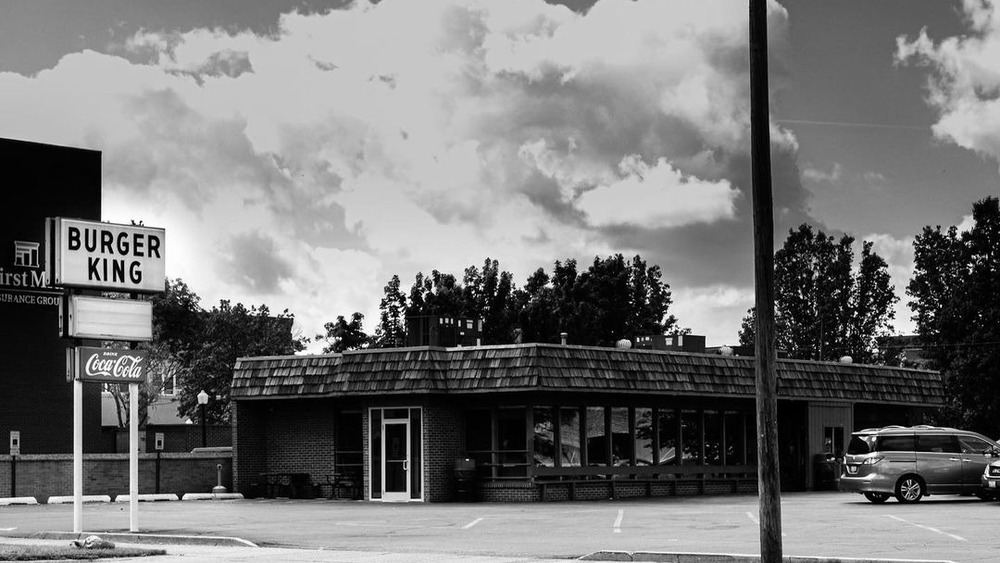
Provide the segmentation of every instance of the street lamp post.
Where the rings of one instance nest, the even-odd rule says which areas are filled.
[[[206,415],[206,408],[209,398],[207,391],[202,390],[197,394],[197,399],[200,409],[200,415],[202,431],[202,447],[207,447]]]

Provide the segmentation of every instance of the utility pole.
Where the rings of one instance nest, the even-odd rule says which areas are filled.
[[[755,331],[755,355],[760,541],[761,563],[782,563],[780,490],[777,429],[777,393],[774,311],[773,217],[770,156],[767,42],[767,0],[749,0],[750,99],[752,188],[754,235],[756,324]]]

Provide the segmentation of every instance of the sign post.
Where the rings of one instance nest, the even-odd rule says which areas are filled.
[[[74,480],[73,489],[74,493],[73,528],[74,533],[82,533],[83,475],[83,381],[79,379],[74,379],[73,384],[74,399],[73,414],[73,472]]]
[[[111,382],[129,385],[129,458],[130,532],[138,532],[138,453],[139,383],[145,380],[149,361],[148,352],[137,350],[78,346],[80,340],[121,341],[133,343],[152,340],[152,307],[149,301],[119,300],[70,294],[72,288],[79,288],[130,293],[159,293],[164,291],[165,267],[165,233],[164,229],[61,218],[49,218],[46,222],[46,267],[53,284],[64,287],[64,303],[60,316],[60,335],[72,339],[72,347],[67,350],[67,376],[72,379],[74,388],[73,427],[74,533],[82,533],[83,468],[83,385],[84,381]]]

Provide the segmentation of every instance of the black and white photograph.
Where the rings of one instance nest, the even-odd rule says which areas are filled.
[[[558,561],[975,563],[998,561],[995,526],[1000,510],[1000,3],[982,0],[0,0],[0,447],[0,560],[263,561],[545,563]]]

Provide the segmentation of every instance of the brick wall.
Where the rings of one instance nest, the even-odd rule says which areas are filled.
[[[424,406],[423,411],[424,500],[428,502],[440,502],[454,500],[456,486],[454,468],[461,449],[460,438],[460,415],[457,409],[437,406]]]
[[[334,472],[334,409],[330,402],[317,400],[311,401],[300,400],[296,401],[274,401],[268,409],[266,417],[266,470],[270,472],[300,472],[315,475],[329,474]]]
[[[234,491],[251,497],[251,484],[255,481],[258,474],[266,470],[266,425],[265,421],[266,403],[251,401],[234,401],[232,412],[233,475]]]
[[[64,454],[18,456],[16,463],[16,485],[11,482],[11,456],[0,456],[0,497],[11,496],[12,485],[16,486],[15,495],[35,497],[41,502],[51,496],[73,495],[73,456]],[[217,465],[222,464],[222,485],[232,490],[232,462],[230,454],[165,453],[159,456],[159,492],[181,495],[194,492],[210,492],[217,483]],[[127,454],[85,454],[83,466],[83,493],[87,495],[108,495],[112,497],[129,492],[129,462]],[[157,493],[157,454],[139,454],[139,494]]]
[[[487,502],[535,502],[539,500],[539,494],[538,487],[532,483],[520,481],[507,481],[505,482],[492,482],[482,483],[478,491],[478,497],[480,501]]]

